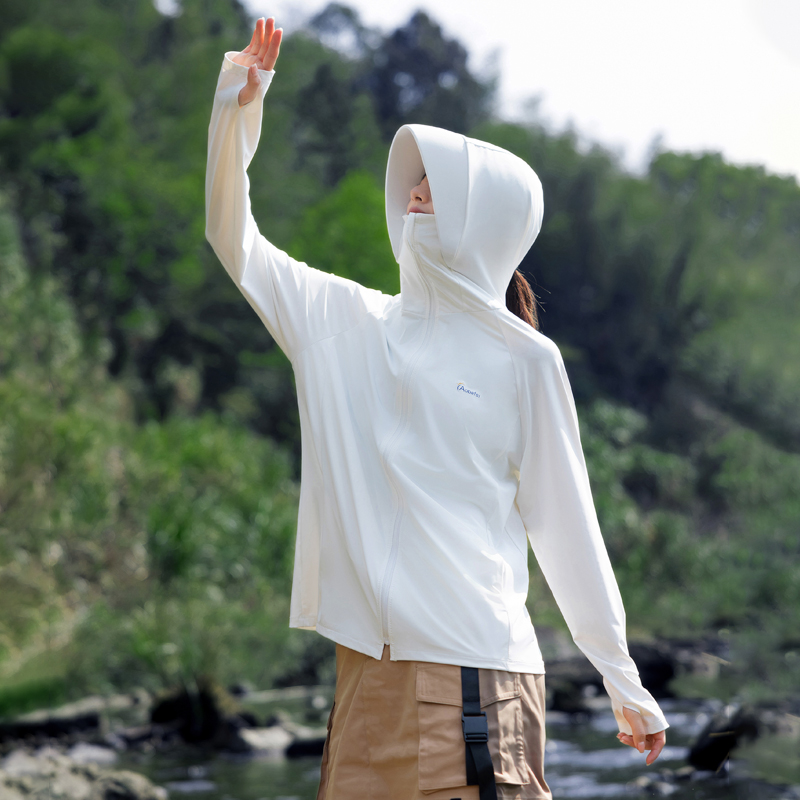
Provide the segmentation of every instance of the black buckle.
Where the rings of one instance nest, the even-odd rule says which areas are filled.
[[[462,726],[465,743],[487,743],[489,738],[486,712],[481,712],[480,715],[465,715],[462,710]]]

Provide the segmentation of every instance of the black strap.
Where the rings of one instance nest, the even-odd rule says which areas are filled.
[[[465,742],[467,785],[479,785],[480,800],[497,800],[494,770],[488,745],[488,726],[486,713],[481,711],[480,704],[479,672],[477,668],[461,667],[462,691],[462,728]]]

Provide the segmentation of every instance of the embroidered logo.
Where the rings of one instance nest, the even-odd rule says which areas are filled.
[[[477,392],[466,387],[464,383],[457,383],[457,391],[466,393],[480,399],[481,395]]]

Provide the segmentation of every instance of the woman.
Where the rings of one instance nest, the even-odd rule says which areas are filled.
[[[543,800],[552,796],[543,775],[545,669],[525,602],[528,586],[528,540],[577,644],[602,674],[623,741],[656,759],[665,743],[666,721],[627,653],[623,606],[596,519],[580,439],[574,402],[561,355],[521,308],[517,316],[506,309],[506,294],[531,297],[516,268],[540,231],[543,213],[542,184],[527,164],[501,148],[425,125],[403,125],[392,143],[386,178],[387,223],[401,278],[401,294],[392,297],[295,261],[260,235],[250,210],[247,169],[259,142],[263,98],[273,77],[283,31],[261,18],[246,49],[224,54],[210,125],[206,198],[206,235],[222,263],[294,366],[301,422],[302,472],[290,626],[317,630],[337,643],[337,685],[323,762],[319,798],[512,798]]]

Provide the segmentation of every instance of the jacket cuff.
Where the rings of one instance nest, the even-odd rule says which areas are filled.
[[[247,80],[248,67],[234,62],[232,58],[240,51],[227,51],[224,55],[220,79],[220,83],[230,90],[235,88],[236,102],[238,107],[238,92],[245,84]],[[275,74],[275,70],[263,70],[259,69],[258,72],[261,79],[261,84],[254,100],[240,107],[242,111],[252,112],[253,109],[260,106]]]
[[[626,701],[624,704],[612,697],[612,709],[619,728],[620,732],[632,735],[632,730],[630,725],[623,715],[622,709],[625,707],[638,712],[641,716],[645,726],[645,730],[647,734],[652,734],[657,733],[669,727],[669,724],[663,714],[655,713],[651,710]]]

